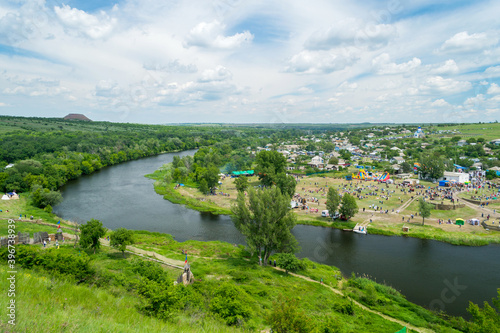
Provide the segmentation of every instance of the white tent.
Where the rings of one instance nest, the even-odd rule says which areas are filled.
[[[10,197],[4,194],[1,199],[4,200],[10,200]]]

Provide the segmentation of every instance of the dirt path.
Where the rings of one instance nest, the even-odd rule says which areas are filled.
[[[322,284],[322,285],[330,290],[335,293],[339,295],[347,298],[359,307],[368,312],[378,315],[387,320],[393,322],[397,323],[401,325],[417,332],[428,333],[435,332],[431,330],[426,328],[417,327],[410,324],[386,315],[380,312],[371,309],[360,303],[348,296],[343,293],[343,292],[328,285]],[[315,283],[321,283],[317,281],[305,276],[289,272],[289,274],[295,277],[300,278],[307,281]],[[275,269],[283,272],[286,270],[276,267],[272,267]]]

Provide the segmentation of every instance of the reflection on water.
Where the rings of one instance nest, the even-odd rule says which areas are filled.
[[[479,304],[496,296],[496,288],[500,287],[500,246],[472,247],[459,247],[434,241],[410,238],[363,235],[327,228],[299,225],[294,228],[293,233],[297,238],[302,249],[298,256],[309,258],[314,261],[339,267],[346,276],[352,272],[369,275],[379,282],[384,282],[401,291],[411,301],[424,306],[442,309],[452,315],[465,315],[469,300]],[[121,227],[138,230],[146,230],[171,234],[179,241],[191,239],[204,241],[219,240],[231,243],[244,244],[244,238],[235,228],[229,217],[202,213],[168,202],[154,192],[153,181],[143,176],[172,161],[174,154],[166,154],[129,162],[106,168],[93,174],[68,183],[62,190],[64,201],[54,208],[54,212],[63,218],[83,223],[93,218],[100,219],[107,228],[114,229]],[[458,285],[454,294],[448,295],[453,284]],[[181,156],[195,153],[187,151],[177,154]],[[452,302],[445,302],[441,299],[443,294],[450,296],[445,299]]]

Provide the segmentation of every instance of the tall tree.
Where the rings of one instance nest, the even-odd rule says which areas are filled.
[[[106,234],[107,229],[103,227],[102,222],[96,219],[92,219],[80,227],[81,232],[80,241],[80,245],[84,248],[92,248],[95,255],[96,249],[100,249],[100,238]]]
[[[346,220],[348,220],[355,215],[358,211],[358,207],[356,201],[354,197],[347,193],[345,193],[342,197],[341,202],[341,206],[339,210],[339,213],[344,216]]]
[[[296,225],[296,216],[290,208],[290,198],[275,187],[263,189],[257,191],[251,187],[248,190],[248,204],[243,192],[238,193],[237,203],[232,208],[233,215],[232,218],[237,229],[246,237],[246,241],[248,246],[252,252],[258,252],[263,261],[265,266],[272,251],[283,252],[294,252],[297,248],[297,242],[295,238],[291,233],[291,229]]]
[[[118,228],[118,229],[112,232],[110,236],[110,245],[116,248],[120,251],[121,251],[123,256],[125,257],[124,252],[126,250],[126,246],[134,244],[132,231],[124,228]]]
[[[443,160],[438,156],[427,156],[420,158],[420,162],[419,173],[421,174],[421,178],[434,180],[442,177],[444,173],[445,167]]]
[[[234,182],[234,184],[238,192],[242,192],[245,191],[248,186],[248,180],[246,176],[241,176],[237,178],[236,178]]]
[[[275,185],[280,189],[282,193],[287,195],[290,198],[295,194],[296,182],[295,178],[291,175],[287,175],[283,172],[279,172],[281,173],[278,173],[275,179]]]
[[[420,198],[419,203],[419,210],[420,214],[422,217],[422,225],[424,225],[424,220],[431,215],[431,210],[433,206],[431,204],[424,202],[426,201],[422,198]]]
[[[285,172],[286,168],[286,159],[283,155],[276,151],[262,151],[257,154],[255,161],[257,165],[256,170],[263,185],[270,186],[274,185],[276,181],[275,177],[278,173]]]
[[[340,202],[341,202],[341,198],[338,192],[335,188],[331,187],[330,187],[328,191],[326,204],[326,208],[327,208],[330,214],[334,214],[338,209]]]

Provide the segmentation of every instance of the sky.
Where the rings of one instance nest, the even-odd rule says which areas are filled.
[[[0,0],[0,115],[48,117],[63,117],[69,113],[83,113],[92,120],[155,124],[178,123],[356,123],[364,122],[390,123],[486,122],[500,120],[500,1],[370,0],[330,1],[322,0],[251,0],[189,0],[179,1],[121,0],[66,0]]]

